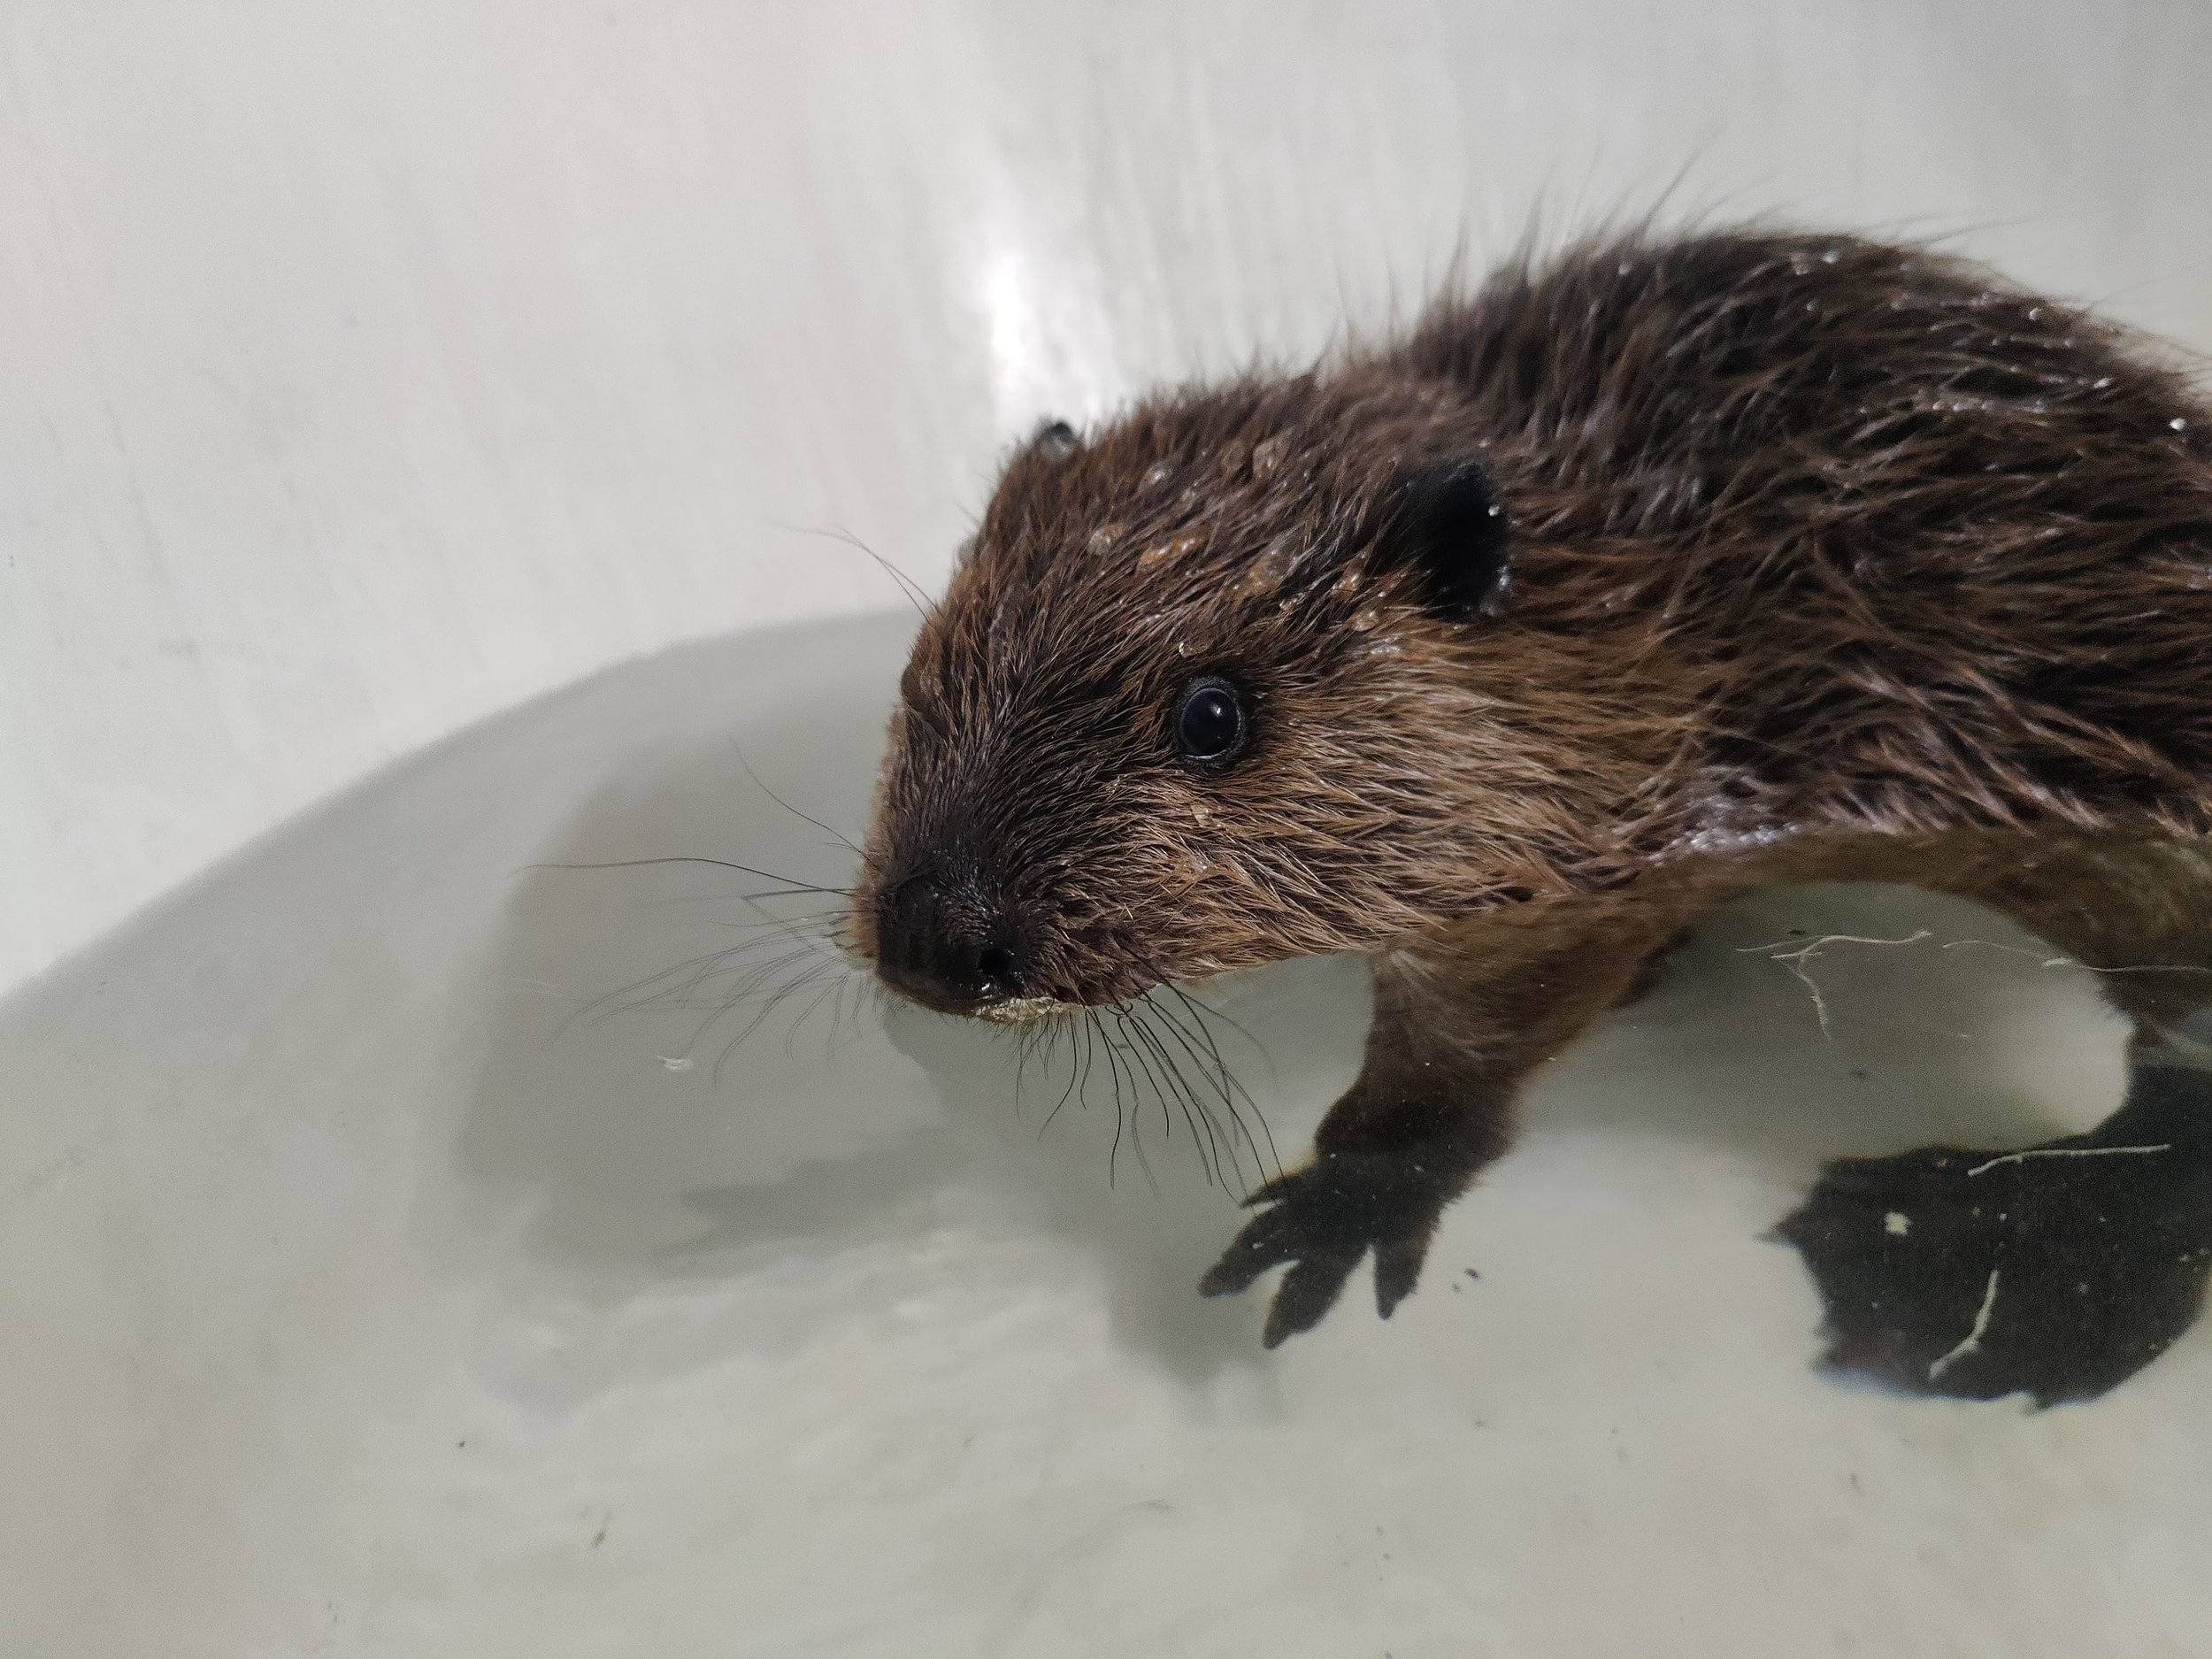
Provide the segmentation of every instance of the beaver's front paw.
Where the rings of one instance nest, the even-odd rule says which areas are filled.
[[[1293,1263],[1277,1290],[1265,1325],[1263,1341],[1270,1348],[1316,1325],[1335,1302],[1353,1270],[1370,1248],[1375,1252],[1375,1290],[1379,1312],[1386,1318],[1415,1286],[1433,1231],[1449,1193],[1421,1159],[1403,1154],[1321,1153],[1310,1166],[1265,1183],[1247,1199],[1246,1204],[1268,1206],[1249,1222],[1199,1284],[1202,1295],[1239,1294],[1272,1266]]]

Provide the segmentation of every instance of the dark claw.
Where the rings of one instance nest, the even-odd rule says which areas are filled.
[[[1279,1202],[1294,1190],[1300,1180],[1310,1171],[1300,1171],[1280,1174],[1267,1180],[1249,1193],[1241,1202],[1243,1207],[1251,1208],[1268,1203]]]
[[[1210,1297],[1238,1294],[1248,1287],[1260,1275],[1277,1265],[1296,1259],[1302,1251],[1288,1211],[1279,1208],[1264,1212],[1248,1223],[1200,1283],[1200,1294]]]
[[[1286,1272],[1272,1301],[1263,1334],[1263,1345],[1271,1350],[1293,1334],[1310,1330],[1334,1304],[1360,1257],[1359,1251],[1340,1254],[1309,1253]]]
[[[1387,1319],[1399,1303],[1414,1290],[1425,1256],[1427,1240],[1425,1234],[1412,1238],[1401,1238],[1377,1244],[1374,1277],[1378,1315]]]

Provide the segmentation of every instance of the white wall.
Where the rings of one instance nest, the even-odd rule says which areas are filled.
[[[531,694],[673,640],[781,618],[897,603],[889,578],[818,529],[846,530],[933,584],[985,490],[996,447],[1041,411],[1093,412],[1146,380],[1317,349],[1340,324],[1409,307],[1463,238],[1478,261],[1515,237],[1540,195],[1561,224],[1648,202],[1680,171],[1678,204],[1931,234],[2200,347],[2212,345],[2211,8],[2191,4],[786,4],[687,0],[200,0],[196,5],[15,0],[0,11],[0,987],[37,969],[270,825],[391,757]]]

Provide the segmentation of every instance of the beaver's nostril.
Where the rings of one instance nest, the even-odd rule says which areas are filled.
[[[878,900],[877,971],[886,984],[925,1004],[949,1011],[973,1012],[982,1004],[1009,999],[1020,991],[1019,939],[1010,933],[1010,925],[972,885],[953,886],[933,872],[920,872],[894,885]]]

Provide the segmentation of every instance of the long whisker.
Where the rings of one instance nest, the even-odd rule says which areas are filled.
[[[1017,1064],[1014,1083],[1014,1107],[1016,1120],[1020,1122],[1022,1116],[1022,1095],[1026,1069],[1032,1054],[1031,1032],[1025,1029],[1018,1029],[1015,1033],[1015,1042]]]
[[[1166,987],[1188,1015],[1191,1022],[1187,1028],[1171,1010],[1156,1004],[1171,1029],[1187,1045],[1193,1032],[1204,1043],[1225,1110],[1260,1165],[1263,1176],[1271,1164],[1278,1176],[1282,1173],[1282,1165],[1266,1115],[1242,1083],[1234,1077],[1205,1019],[1211,1010],[1171,984]],[[1240,1102],[1258,1123],[1266,1142],[1264,1153],[1246,1123]]]
[[[1159,1186],[1141,1138],[1141,1096],[1138,1086],[1133,1056],[1125,1047],[1116,1042],[1113,1033],[1101,1025],[1102,1038],[1107,1048],[1110,1063],[1116,1067],[1118,1113],[1122,1094],[1122,1081],[1125,1076],[1129,1104],[1130,1143],[1148,1185],[1156,1195]]]
[[[1178,988],[1169,985],[1166,988],[1176,1000],[1183,1012],[1155,1001],[1153,1007],[1195,1064],[1203,1071],[1209,1069],[1224,1105],[1234,1115],[1240,1101],[1259,1110],[1241,1084],[1230,1071],[1224,1055],[1192,1001]]]
[[[730,870],[759,879],[787,884],[789,892],[850,898],[850,890],[802,883],[795,879],[732,861],[700,856],[667,856],[646,858],[605,861],[541,861],[522,866],[522,870],[606,871],[641,868],[666,864],[700,864]]]
[[[872,560],[898,584],[918,614],[926,620],[936,611],[937,603],[904,572],[882,556],[877,553],[852,533],[837,526],[827,529],[771,521],[775,527],[790,533],[835,541],[856,549]]]
[[[1133,1073],[1127,1070],[1127,1063],[1102,1018],[1094,1010],[1093,1022],[1113,1087],[1116,1118],[1115,1140],[1110,1156],[1110,1187],[1115,1185],[1118,1148],[1125,1133],[1146,1179],[1156,1187],[1141,1140],[1141,1104],[1135,1095]]]
[[[833,971],[828,965],[817,965],[778,988],[739,1032],[726,1043],[718,1056],[711,1076],[716,1087],[719,1087],[723,1070],[731,1053],[761,1027],[778,1008],[795,994],[819,983],[825,975]],[[716,1018],[731,1011],[737,1004],[727,1004]]]
[[[1079,1075],[1075,1040],[1081,1029],[1079,1023],[1056,1021],[1053,1022],[1053,1044],[1056,1047],[1064,1025],[1070,1041],[1069,1079],[1061,1097],[1046,1117],[1038,1132],[1040,1138],[1076,1092]],[[1048,1059],[1052,1052],[1048,1048]]]
[[[1201,1093],[1199,1079],[1210,1089],[1220,1087],[1219,1080],[1207,1071],[1206,1060],[1165,1006],[1148,1001],[1143,1006],[1143,1021],[1204,1125],[1212,1153],[1215,1175],[1225,1188],[1231,1172],[1241,1182],[1243,1174],[1240,1133],[1248,1141],[1234,1097],[1224,1087],[1218,1098],[1231,1122],[1228,1126],[1222,1125],[1211,1104]],[[1183,1063],[1187,1058],[1196,1073],[1196,1080],[1185,1073]]]
[[[1265,1046],[1247,1026],[1220,1008],[1178,987],[1166,976],[1155,972],[1153,976],[1158,982],[1195,1010],[1202,1010],[1208,1019],[1220,1022],[1242,1039],[1279,1083],[1279,1077]]]
[[[848,999],[856,988],[856,976],[843,979],[838,983],[824,1046],[824,1063],[826,1069],[834,1069],[839,1043],[845,1038],[845,1025],[850,1011],[848,1007]]]
[[[1199,1166],[1206,1176],[1206,1186],[1217,1186],[1221,1179],[1221,1147],[1211,1116],[1190,1088],[1190,1081],[1146,1018],[1142,1002],[1131,1009],[1131,1026],[1148,1051],[1175,1099],[1199,1152]]]
[[[712,917],[704,918],[709,925],[724,927],[757,927],[832,920],[849,913],[844,904],[787,916],[766,910],[760,900],[798,895],[773,889],[762,892],[713,892],[676,895],[633,902],[638,910],[658,910],[686,907],[696,908],[723,903],[745,903],[763,911],[759,920],[738,923]]]
[[[830,982],[823,987],[786,1028],[784,1039],[784,1048],[787,1058],[796,1061],[795,1041],[798,1033],[807,1021],[833,993],[841,990],[844,983],[841,979],[833,977]]]
[[[763,780],[748,760],[740,746],[732,739],[732,748],[740,765],[751,781],[778,805],[833,837],[856,856],[862,856],[862,849],[840,832],[823,821],[792,805]]]
[[[1071,1090],[1080,1111],[1087,1110],[1087,1095],[1092,1060],[1091,1029],[1087,1017],[1071,1024]],[[1064,1093],[1063,1099],[1040,1127],[1040,1138],[1069,1099]]]
[[[1113,1189],[1122,1157],[1122,1073],[1116,1070],[1113,1075],[1113,1144],[1106,1154],[1106,1186]],[[1106,1048],[1106,1064],[1113,1067],[1113,1043],[1106,1036],[1106,1026],[1101,1025],[1097,1009],[1087,1009],[1087,1015],[1091,1022],[1091,1032]]]
[[[1152,1086],[1152,1091],[1160,1106],[1164,1138],[1171,1141],[1171,1120],[1169,1116],[1167,1092],[1154,1071],[1149,1060],[1131,1037],[1133,1020],[1126,1008],[1117,1007],[1110,1010],[1125,1051],[1131,1060],[1133,1081],[1140,1069]]]
[[[1197,1069],[1198,1074],[1217,1093],[1224,1107],[1234,1117],[1237,1109],[1231,1082],[1221,1071],[1209,1071],[1207,1055],[1202,1054],[1173,1010],[1165,1004],[1148,996],[1138,1005],[1145,1025],[1169,1056],[1179,1079],[1183,1078],[1181,1062],[1173,1057],[1176,1049]],[[1218,1128],[1210,1106],[1198,1097],[1196,1089],[1187,1078],[1182,1080],[1205,1118],[1210,1133]]]
[[[699,918],[704,925],[726,930],[751,932],[769,928],[787,930],[818,930],[825,935],[834,933],[847,917],[842,907],[835,910],[803,913],[789,917],[769,917],[749,921],[733,921],[714,918]],[[752,895],[702,895],[695,900],[657,902],[661,903],[692,902],[726,898],[745,898]]]
[[[1225,1188],[1232,1175],[1240,1188],[1245,1183],[1243,1158],[1248,1148],[1253,1153],[1256,1168],[1263,1172],[1264,1164],[1238,1102],[1239,1087],[1232,1078],[1225,1087],[1217,1070],[1209,1070],[1208,1056],[1183,1028],[1173,1010],[1156,1002],[1149,1007],[1164,1046],[1173,1045],[1179,1073],[1187,1059],[1194,1074],[1187,1085],[1210,1133],[1217,1138],[1215,1159],[1217,1172],[1222,1171],[1225,1149],[1227,1171],[1222,1181]]]
[[[1245,1038],[1273,1071],[1264,1048],[1241,1025],[1185,992],[1155,961],[1139,958],[1155,985],[1139,1002],[1158,1016],[1201,1073],[1213,1084],[1236,1133],[1230,1136],[1233,1165],[1241,1180],[1241,1154],[1234,1148],[1238,1137],[1249,1148],[1263,1176],[1271,1162],[1279,1174],[1282,1167],[1264,1112],[1231,1071],[1206,1019],[1209,1013],[1223,1019]],[[1249,1107],[1268,1141],[1264,1154],[1243,1117],[1242,1107]],[[1189,1025],[1157,994],[1164,991],[1171,995],[1188,1015]],[[1192,1094],[1210,1130],[1217,1126],[1213,1113]],[[1210,1058],[1211,1066],[1195,1052],[1194,1042],[1202,1042]]]
[[[1196,1095],[1169,1048],[1146,1017],[1146,1005],[1141,1002],[1133,1007],[1129,1021],[1138,1039],[1148,1051],[1174,1095],[1195,1143],[1208,1185],[1223,1185],[1220,1142],[1211,1114]]]
[[[801,948],[784,951],[764,962],[730,964],[726,972],[737,974],[735,982],[721,990],[713,999],[723,1011],[742,1003],[758,987],[776,978],[812,954]],[[697,996],[711,981],[724,977],[726,970],[719,966],[701,970],[677,992],[655,1000],[652,1005],[677,1009],[698,1007]]]
[[[571,1012],[557,1026],[553,1034],[556,1039],[574,1021],[588,1019],[594,1024],[618,1014],[654,1006],[683,1006],[693,990],[719,972],[747,971],[760,964],[741,961],[749,953],[780,941],[764,937],[682,962],[594,999]],[[653,989],[688,972],[695,974],[672,999]],[[778,960],[795,960],[795,951]],[[813,949],[810,941],[803,946],[803,951]]]
[[[1126,1008],[1115,1008],[1112,1011],[1117,1027],[1121,1036],[1124,1048],[1131,1061],[1133,1079],[1140,1071],[1148,1083],[1160,1108],[1164,1139],[1171,1142],[1172,1134],[1169,1104],[1170,1093],[1156,1072],[1150,1057],[1141,1045],[1132,1038],[1133,1022]]]
[[[711,1013],[693,1031],[686,1048],[695,1045],[713,1025],[749,1002],[757,992],[772,981],[780,981],[777,995],[782,995],[790,987],[811,981],[827,970],[819,965],[810,965],[788,979],[782,978],[802,959],[798,953],[789,953],[748,973],[734,987],[714,1001]],[[696,986],[687,986],[680,995],[644,1005],[680,1010],[699,1006],[690,997]]]

